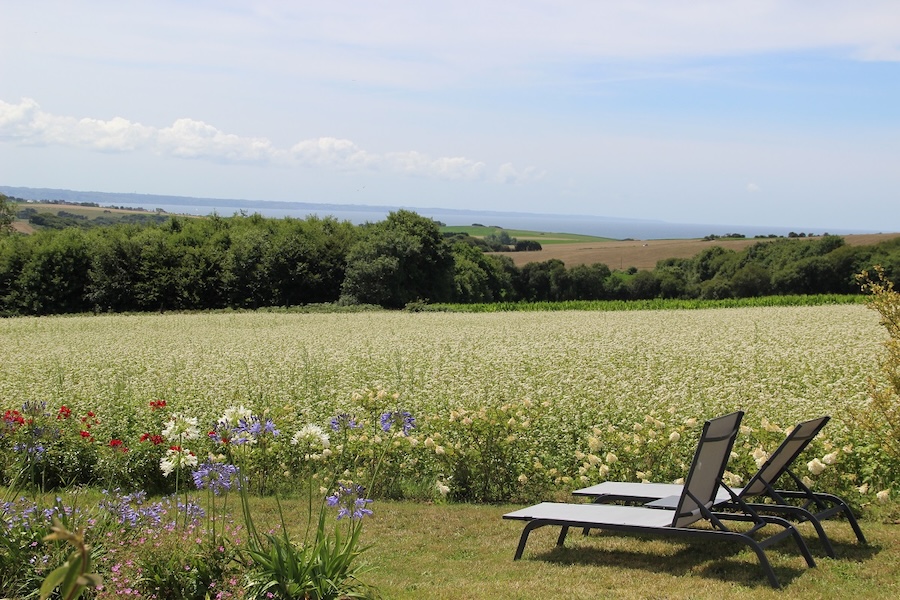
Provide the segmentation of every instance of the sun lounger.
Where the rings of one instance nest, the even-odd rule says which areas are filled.
[[[720,510],[744,510],[745,505],[758,512],[780,515],[797,522],[810,522],[816,530],[827,555],[831,557],[836,556],[833,547],[820,522],[836,515],[845,515],[860,543],[865,544],[866,540],[850,507],[840,498],[831,494],[813,492],[790,470],[790,466],[829,420],[828,415],[799,423],[753,476],[745,487],[730,489],[722,483],[715,500],[715,509]],[[607,482],[573,491],[573,495],[590,497],[597,503],[624,502],[643,505],[649,508],[674,508],[683,488],[680,484],[626,482]],[[786,475],[793,481],[798,490],[783,490],[775,487],[779,479]],[[749,502],[753,498],[767,498],[769,503]]]
[[[814,567],[815,563],[803,539],[789,521],[776,516],[762,516],[749,509],[740,513],[716,513],[711,510],[716,500],[716,494],[737,434],[743,412],[736,412],[706,422],[684,485],[673,510],[663,510],[638,506],[621,506],[605,504],[543,503],[506,514],[503,518],[526,521],[514,558],[520,560],[531,531],[544,526],[559,526],[561,530],[556,544],[562,545],[570,528],[611,530],[620,533],[708,540],[730,541],[748,546],[754,551],[771,585],[777,588],[779,584],[764,549],[791,536],[796,542],[808,566]],[[751,522],[749,529],[735,530],[727,528],[725,521]],[[769,525],[780,528],[776,534],[760,539],[761,531]],[[691,525],[705,523],[709,527],[699,528]]]

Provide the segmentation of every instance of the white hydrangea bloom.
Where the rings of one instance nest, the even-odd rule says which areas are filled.
[[[819,475],[825,470],[826,466],[820,459],[814,457],[807,465],[809,471],[814,475]]]

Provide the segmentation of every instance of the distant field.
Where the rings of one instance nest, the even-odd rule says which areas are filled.
[[[32,208],[41,213],[48,213],[57,215],[61,212],[82,216],[89,220],[104,216],[117,216],[133,214],[138,215],[154,215],[159,214],[154,210],[146,210],[118,209],[106,207],[96,207],[73,204],[29,203],[17,203],[17,211],[23,208]],[[12,226],[17,232],[28,234],[34,233],[37,229],[24,219],[15,219]],[[178,215],[180,216],[197,218],[193,215]]]
[[[519,240],[534,240],[539,242],[543,245],[597,242],[611,242],[615,239],[577,234],[550,232],[540,232],[524,230],[507,229],[499,226],[473,226],[447,226],[441,227],[441,231],[447,233],[465,233],[474,237],[483,237],[502,229],[507,232],[510,236]]]
[[[741,250],[762,240],[749,238],[745,239],[721,239],[713,241],[704,241],[696,239],[604,241],[600,238],[593,242],[588,242],[544,244],[544,238],[533,238],[523,233],[520,239],[537,239],[543,246],[542,251],[524,252],[506,252],[497,254],[509,256],[518,267],[531,262],[541,262],[553,259],[560,259],[569,267],[581,264],[603,263],[614,269],[625,269],[632,267],[639,269],[653,269],[658,261],[669,258],[689,258],[710,247],[717,246],[733,250]],[[900,237],[900,233],[886,233],[882,234],[843,235],[848,245],[872,245],[888,239]],[[515,237],[521,236],[509,233]],[[813,240],[818,238],[805,238]]]

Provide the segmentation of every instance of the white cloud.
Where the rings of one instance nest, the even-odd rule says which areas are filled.
[[[476,179],[482,176],[485,167],[484,163],[461,157],[445,157],[433,159],[419,152],[403,152],[391,153],[385,156],[388,168],[395,171],[411,174],[426,175],[448,179]]]
[[[264,138],[245,138],[232,134],[228,134],[201,121],[184,118],[175,121],[172,126],[157,131],[156,138],[158,151],[180,158],[203,158],[228,162],[240,162],[245,163],[268,162],[276,152],[270,141]]]
[[[291,155],[302,164],[348,169],[353,169],[373,167],[379,162],[377,157],[371,155],[349,140],[326,137],[316,139],[300,141],[291,148]]]
[[[755,193],[760,191],[760,189],[758,185],[754,183],[748,183],[746,187],[747,191],[750,193]]]
[[[17,104],[10,104],[0,100],[0,139],[9,139],[31,145],[59,145],[105,151],[131,151],[150,144],[155,134],[154,129],[117,117],[109,121],[86,118],[80,119],[55,115],[42,111],[37,102],[29,98],[24,98]]]
[[[149,149],[159,154],[176,158],[209,160],[215,162],[320,167],[341,170],[360,170],[371,169],[423,177],[457,180],[483,179],[487,167],[485,163],[464,157],[432,157],[416,151],[393,152],[381,154],[369,152],[350,140],[326,137],[300,141],[287,150],[276,148],[269,139],[261,137],[244,137],[225,132],[202,121],[186,118],[176,120],[171,126],[159,129],[117,117],[107,121],[88,118],[79,119],[45,113],[34,100],[26,98],[14,105],[0,100],[0,138],[30,145],[55,145],[110,152],[130,152],[142,149]],[[525,181],[533,177],[534,168],[517,171],[509,162],[500,167],[495,180],[508,183]]]
[[[545,174],[533,167],[529,167],[519,170],[511,163],[504,163],[498,169],[494,177],[495,182],[506,184],[518,184],[525,183],[541,179]]]

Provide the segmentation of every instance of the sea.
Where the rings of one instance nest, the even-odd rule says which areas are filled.
[[[484,225],[505,229],[589,235],[613,239],[690,239],[711,236],[742,235],[749,238],[760,236],[788,236],[793,233],[806,235],[872,233],[876,232],[835,228],[826,232],[804,227],[726,224],[678,223],[649,219],[631,219],[586,215],[501,211],[488,211],[442,208],[331,204],[277,201],[202,198],[126,193],[89,192],[60,189],[0,186],[0,192],[12,197],[35,201],[62,200],[68,202],[92,202],[104,207],[118,207],[179,214],[205,216],[213,214],[228,217],[238,214],[255,214],[276,218],[292,217],[302,219],[310,216],[329,217],[359,225],[384,220],[390,212],[403,208],[450,226]]]

